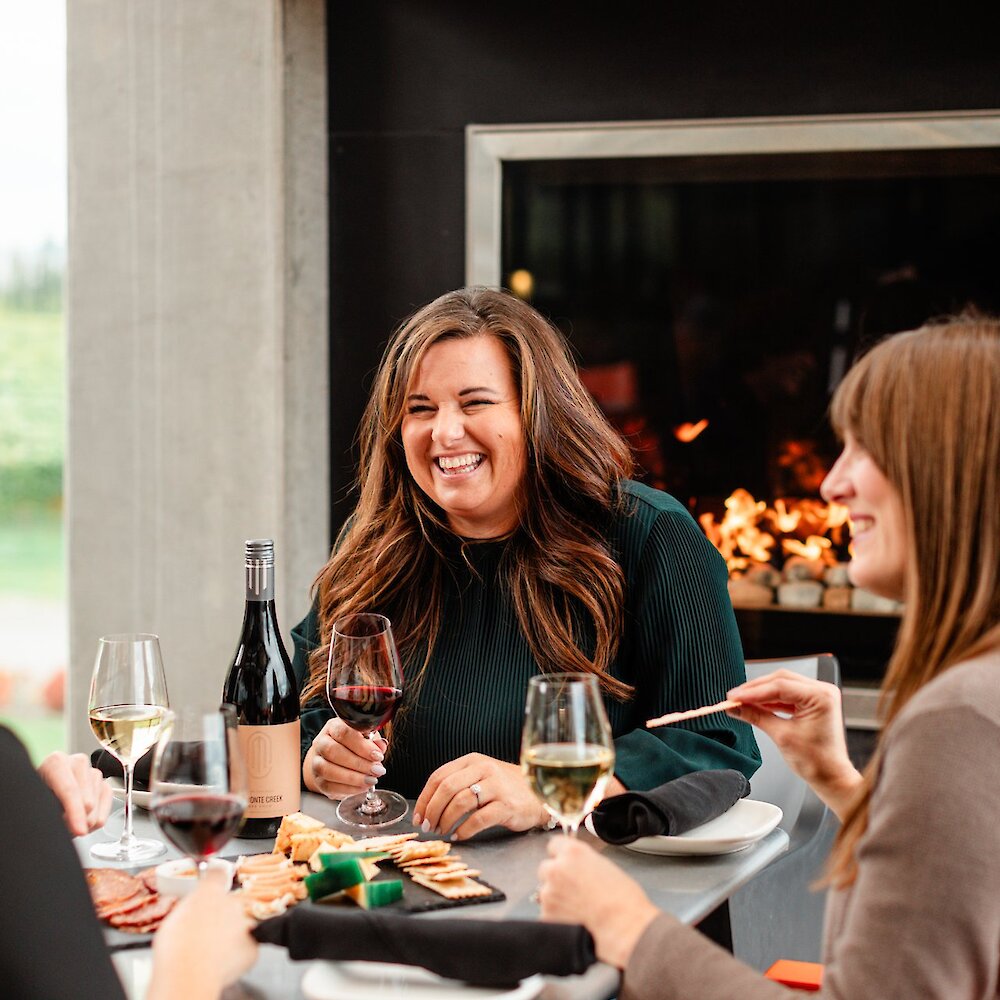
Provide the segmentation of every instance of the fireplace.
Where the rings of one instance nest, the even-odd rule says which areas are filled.
[[[510,287],[552,317],[573,343],[588,389],[633,445],[644,479],[685,501],[731,565],[731,590],[748,656],[780,656],[828,648],[841,658],[853,723],[872,725],[872,690],[878,683],[898,625],[898,607],[851,590],[845,578],[850,542],[842,512],[822,505],[817,490],[838,449],[825,419],[830,395],[857,351],[888,334],[967,306],[998,310],[996,233],[1000,222],[1000,115],[960,114],[467,128],[467,282]]]

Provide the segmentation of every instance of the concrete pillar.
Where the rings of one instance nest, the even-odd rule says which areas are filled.
[[[151,631],[160,634],[172,704],[217,700],[242,619],[242,540],[252,537],[275,537],[279,619],[286,634],[308,607],[310,580],[328,555],[327,202],[325,19],[323,0],[73,0],[67,5],[69,158],[68,395],[67,494],[70,616],[69,739],[72,750],[94,747],[87,720],[88,685],[97,636],[113,631]]]

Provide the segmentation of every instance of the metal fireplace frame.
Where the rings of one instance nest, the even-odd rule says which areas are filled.
[[[532,125],[469,125],[466,129],[466,284],[494,287],[501,286],[502,188],[504,163],[510,161],[698,156],[710,157],[746,154],[784,154],[1000,147],[1000,110],[979,110],[925,113],[829,116],[542,124]]]

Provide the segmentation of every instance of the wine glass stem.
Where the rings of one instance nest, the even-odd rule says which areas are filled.
[[[202,880],[205,876],[208,870],[208,859],[202,858],[197,860],[197,865],[198,879]]]
[[[121,842],[124,846],[133,842],[133,819],[132,804],[133,782],[133,764],[123,762],[123,768],[125,789],[124,806],[124,821]]]
[[[363,801],[356,807],[358,811],[368,816],[374,816],[386,810],[386,803],[376,794],[376,786],[374,785],[369,788]],[[374,739],[375,731],[366,734],[366,739],[370,741]]]

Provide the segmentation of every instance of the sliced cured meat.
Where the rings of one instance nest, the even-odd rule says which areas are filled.
[[[107,919],[113,916],[130,912],[144,905],[153,895],[143,885],[133,896],[123,900],[116,901],[105,906],[97,908],[97,916],[102,919]]]
[[[139,926],[128,926],[120,928],[121,932],[125,933],[140,934],[147,934],[154,933],[162,923],[162,919],[151,923]]]
[[[100,908],[131,897],[144,888],[141,881],[127,872],[110,868],[92,868],[86,870],[85,875],[95,906]]]
[[[176,897],[164,896],[150,896],[142,906],[127,913],[115,915],[109,918],[109,923],[116,928],[124,930],[138,928],[162,920],[172,909],[176,901]]]
[[[135,877],[141,880],[148,890],[155,894],[158,890],[156,875],[156,867],[154,866],[138,873]]]

